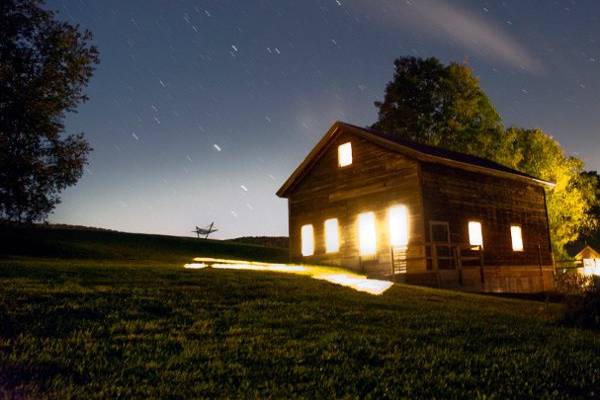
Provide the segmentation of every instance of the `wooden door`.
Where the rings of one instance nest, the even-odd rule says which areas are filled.
[[[454,259],[452,251],[452,246],[450,236],[449,223],[446,221],[430,221],[429,223],[430,245],[427,250],[428,256],[428,269],[436,270],[441,269],[454,269]]]

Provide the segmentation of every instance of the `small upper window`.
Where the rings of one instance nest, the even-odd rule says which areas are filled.
[[[522,235],[522,230],[520,226],[516,225],[511,225],[510,229],[511,235],[512,245],[513,251],[523,251],[524,249]]]
[[[352,158],[352,147],[350,142],[348,142],[338,146],[338,163],[339,167],[344,167],[352,164],[353,159]]]
[[[474,221],[469,221],[468,226],[469,240],[469,244],[472,246],[482,246],[483,244],[482,231],[482,227],[480,222]]]

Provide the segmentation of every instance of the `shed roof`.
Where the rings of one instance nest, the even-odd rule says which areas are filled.
[[[295,186],[318,159],[331,141],[342,132],[348,132],[359,136],[367,140],[396,152],[401,153],[418,160],[444,164],[462,169],[471,170],[491,175],[497,175],[505,177],[524,180],[541,185],[553,187],[554,183],[542,180],[487,159],[441,148],[418,143],[397,137],[393,135],[339,121],[336,121],[303,161],[296,169],[277,192],[279,197],[286,197],[290,190]]]
[[[577,260],[586,259],[584,258],[600,259],[600,253],[594,249],[590,246],[586,244],[584,248],[574,257]]]

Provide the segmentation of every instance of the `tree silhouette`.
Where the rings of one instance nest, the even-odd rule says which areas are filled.
[[[392,133],[409,140],[490,158],[496,153],[498,143],[503,131],[501,119],[486,95],[480,87],[477,79],[469,67],[455,63],[445,65],[435,58],[424,59],[412,57],[402,57],[395,60],[393,79],[386,85],[384,101],[374,103],[378,110],[378,121],[371,127],[385,132]]]
[[[82,175],[91,147],[81,134],[63,135],[65,113],[75,111],[77,105],[88,100],[83,91],[92,76],[95,66],[99,61],[97,48],[91,44],[92,34],[86,30],[80,30],[79,26],[56,20],[54,12],[43,9],[43,0],[3,0],[0,4],[0,91],[0,219],[4,221],[29,222],[44,220],[59,202],[59,193],[67,187],[75,184]]]

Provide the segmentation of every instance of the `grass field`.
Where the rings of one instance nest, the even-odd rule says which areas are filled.
[[[177,245],[156,242],[152,250],[113,238],[97,244],[108,256],[95,249],[97,257],[83,257],[71,248],[94,247],[65,239],[60,245],[72,250],[35,251],[38,257],[30,257],[22,251],[16,256],[5,255],[0,268],[0,398],[134,398],[246,397],[497,398],[595,398],[600,394],[600,334],[559,326],[555,321],[561,305],[398,285],[377,297],[321,281],[287,274],[210,269],[184,270],[179,259],[187,250],[172,256],[162,253]],[[192,256],[218,256],[224,249],[206,244]],[[253,247],[254,259],[270,260],[270,250]],[[250,258],[248,248],[227,250]],[[50,232],[46,239],[31,239],[34,243],[55,241]]]

